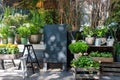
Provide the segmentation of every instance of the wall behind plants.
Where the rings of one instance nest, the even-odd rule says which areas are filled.
[[[95,27],[99,25],[103,25],[106,18],[107,16],[108,18],[108,9],[110,4],[109,3],[110,0],[97,0],[99,1],[93,0],[40,0],[44,3],[42,3],[38,0],[4,0],[4,3],[8,4],[6,5],[11,5],[17,7],[29,8],[30,9],[36,8],[40,9],[38,8],[43,8],[47,10],[51,10],[50,11],[49,13],[53,16],[50,17],[52,17],[54,21],[53,23],[59,23],[64,24],[64,23],[69,25],[70,27],[71,25],[70,29],[74,30],[78,30],[81,26],[82,25],[86,24],[86,23],[91,25],[91,26],[95,28]],[[36,7],[36,4],[39,3],[39,5],[43,5],[40,7]],[[17,3],[22,3],[18,6],[15,5],[17,5],[19,4]],[[51,21],[46,21],[49,23],[51,23]]]

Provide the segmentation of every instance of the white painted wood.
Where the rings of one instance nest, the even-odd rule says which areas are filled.
[[[8,69],[2,70],[1,68],[0,73],[1,75],[0,76],[10,75],[8,74],[12,75],[11,74],[14,76],[22,76],[24,79],[26,75],[27,77],[27,70],[26,61],[26,57],[21,57],[20,59],[21,65],[21,69],[20,70],[16,70],[10,69],[12,70]]]

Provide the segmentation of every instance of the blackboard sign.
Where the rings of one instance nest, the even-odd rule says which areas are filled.
[[[62,24],[53,24],[51,25],[46,25],[44,28],[44,42],[46,46],[45,53],[45,58],[46,62],[57,62],[55,63],[60,62],[66,63],[64,62],[68,61],[66,60],[67,56],[66,57],[67,53],[67,34],[66,25]]]

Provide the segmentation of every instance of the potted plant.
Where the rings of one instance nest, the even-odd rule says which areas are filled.
[[[80,56],[79,58],[75,59],[72,60],[71,65],[72,66],[75,73],[75,78],[79,78],[83,79],[81,78],[88,79],[92,79],[90,78],[95,79],[99,79],[99,73],[100,63],[99,62],[94,60],[90,57],[88,56]],[[78,75],[80,76],[77,76]]]
[[[30,25],[29,29],[30,29],[31,34],[29,38],[30,43],[36,44],[40,43],[40,42],[42,35],[42,29],[45,25],[46,23],[45,19],[46,13],[45,15],[45,10],[41,8],[39,11],[37,9],[33,10],[30,10],[31,16]]]
[[[10,26],[8,30],[8,43],[10,43],[14,44],[15,32],[15,26]]]
[[[25,23],[22,25],[18,28],[17,27],[17,31],[21,38],[21,43],[23,44],[27,44],[28,41],[27,40],[30,34],[29,26],[28,28],[29,23]]]
[[[94,29],[93,31],[92,27],[90,27],[90,26],[85,24],[83,27],[82,34],[85,38],[85,40],[88,44],[92,45],[94,41],[94,36],[93,38],[94,33]]]
[[[2,42],[3,44],[7,44],[8,42],[7,38],[8,36],[8,31],[9,27],[7,25],[3,24],[0,25],[1,26],[0,29],[0,34],[2,38]]]
[[[91,52],[89,55],[92,59],[100,62],[113,62],[113,56],[111,52],[101,52],[95,51],[97,52]]]
[[[14,26],[16,29],[14,31],[16,32],[17,29],[17,28],[25,22],[27,21],[28,17],[28,15],[23,15],[19,13],[14,13],[16,12],[15,9],[14,9],[10,7],[5,7],[4,14],[2,15],[4,15],[2,19],[1,18],[1,23],[2,23],[9,26]],[[17,33],[15,35],[15,39],[16,43],[19,43],[17,44],[21,43],[20,39],[18,34]]]
[[[106,26],[98,26],[97,28],[96,26],[95,33],[96,37],[95,44],[96,46],[100,46],[101,44],[105,44],[106,42],[106,34],[108,31],[108,27]]]
[[[29,42],[33,44],[37,44],[40,43],[41,39],[41,35],[42,36],[40,32],[40,30],[41,28],[36,25],[32,23],[30,23],[29,28],[30,31]]]
[[[89,47],[87,43],[83,41],[76,41],[78,42],[71,43],[68,47],[72,54],[74,54],[74,57],[77,58],[82,55],[87,51],[88,47]]]

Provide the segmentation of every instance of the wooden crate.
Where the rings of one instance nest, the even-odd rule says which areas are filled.
[[[83,68],[73,68],[72,70],[74,71],[73,76],[74,74],[75,80],[79,80],[83,79],[87,80],[85,79],[90,80],[92,79],[93,80],[99,80],[100,77],[98,76],[100,75],[99,70],[97,70],[93,68],[89,69]]]
[[[100,57],[91,57],[93,60],[101,62],[113,62],[113,58],[111,57],[112,58]]]
[[[21,57],[22,57],[22,53],[18,53],[16,54],[0,54],[0,59],[7,60],[13,59],[17,59]]]
[[[120,76],[120,62],[102,62],[101,65],[101,70],[100,68],[101,74],[102,75],[109,75],[116,76]]]

